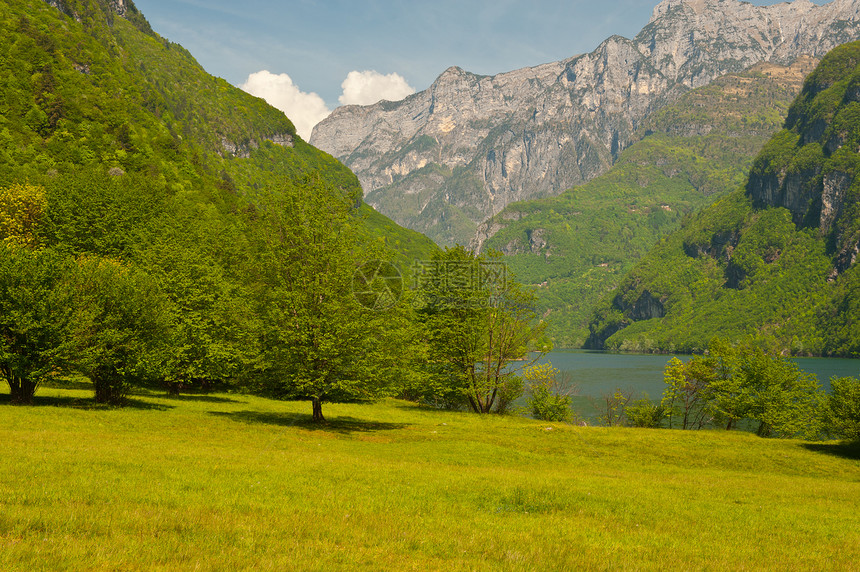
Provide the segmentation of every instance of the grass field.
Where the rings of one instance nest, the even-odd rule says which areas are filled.
[[[135,395],[130,408],[95,409],[86,389],[41,389],[34,407],[11,407],[5,394],[0,400],[0,570],[597,570],[857,570],[860,565],[860,458],[856,449],[831,443],[767,440],[741,433],[574,427],[519,418],[430,411],[394,399],[377,404],[324,405],[329,424],[319,428],[309,425],[310,405],[226,394],[186,396]]]

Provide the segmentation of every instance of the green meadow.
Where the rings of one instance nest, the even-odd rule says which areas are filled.
[[[11,406],[5,393],[0,398],[0,570],[577,570],[857,570],[860,552],[860,451],[848,445],[757,438],[749,433],[584,427],[535,421],[521,417],[435,411],[394,399],[372,404],[326,404],[328,424],[311,424],[309,402],[281,402],[234,394],[168,396],[138,391],[123,409],[96,407],[85,384],[76,389],[42,388],[33,407]]]

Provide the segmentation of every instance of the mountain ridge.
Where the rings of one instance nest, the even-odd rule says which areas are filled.
[[[536,285],[539,310],[550,320],[548,334],[558,346],[576,347],[586,340],[591,312],[604,293],[617,287],[625,273],[663,236],[677,229],[683,219],[743,183],[756,155],[773,134],[779,131],[807,74],[814,69],[817,60],[802,57],[789,67],[768,63],[757,64],[745,72],[723,76],[705,86],[690,91],[643,122],[641,139],[626,149],[608,172],[556,196],[512,203],[479,227],[478,237],[469,247],[475,250],[492,249],[505,252],[508,268],[525,283]]]
[[[478,224],[516,200],[553,195],[607,171],[621,151],[632,143],[640,121],[684,93],[729,72],[738,72],[764,59],[786,64],[804,53],[819,57],[837,45],[860,37],[860,1],[836,0],[820,7],[805,1],[758,7],[734,0],[667,0],[655,6],[651,20],[633,39],[611,36],[590,53],[492,76],[480,76],[450,67],[427,89],[399,102],[381,102],[372,106],[341,108],[315,127],[310,143],[338,157],[358,175],[369,203],[407,227],[424,232],[439,243],[469,242]],[[431,172],[420,172],[432,165]]]

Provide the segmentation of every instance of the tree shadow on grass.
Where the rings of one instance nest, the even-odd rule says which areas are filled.
[[[852,442],[828,443],[806,443],[801,445],[806,449],[811,451],[840,457],[855,460],[860,460],[860,441]]]
[[[34,396],[32,405],[15,405],[19,407],[58,407],[85,410],[103,410],[120,409],[143,410],[154,410],[163,411],[174,409],[175,406],[149,402],[131,398],[126,398],[121,406],[96,403],[93,397],[88,397],[84,398],[64,396],[41,396],[37,394]],[[11,405],[11,396],[7,394],[0,395],[0,404],[5,405]]]
[[[227,418],[240,422],[251,424],[265,424],[298,427],[308,430],[317,431],[323,431],[342,434],[365,433],[377,431],[401,429],[411,425],[407,423],[398,423],[376,422],[341,416],[322,422],[314,422],[311,415],[294,413],[269,413],[252,411],[220,412],[209,411],[209,414]]]
[[[74,379],[64,379],[60,380],[53,380],[40,385],[41,388],[47,388],[69,390],[87,390],[92,391],[94,387],[92,383],[88,380]]]
[[[199,402],[222,403],[242,403],[242,401],[230,398],[201,394],[188,394],[172,395],[169,394],[160,396],[163,398],[172,401],[190,401]]]

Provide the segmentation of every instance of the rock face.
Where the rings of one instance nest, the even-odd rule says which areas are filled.
[[[592,348],[687,351],[702,351],[715,335],[738,341],[751,333],[774,340],[787,354],[860,356],[860,146],[860,40],[834,48],[806,78],[801,92],[790,106],[784,128],[765,144],[753,163],[746,184],[689,218],[682,227],[662,240],[622,280],[610,303],[605,302],[593,313],[587,345]]]
[[[790,109],[784,130],[765,147],[753,167],[746,188],[747,194],[757,207],[774,206],[788,208],[795,224],[800,227],[817,228],[821,236],[828,237],[830,248],[835,250],[834,273],[838,275],[856,263],[860,245],[860,227],[857,223],[858,198],[855,183],[860,168],[857,154],[860,147],[860,122],[857,117],[860,106],[860,71],[856,70],[858,44],[847,44],[833,51],[826,66],[822,66],[809,76],[803,91]],[[825,91],[828,97],[825,104],[822,95]]]
[[[314,129],[310,142],[340,159],[360,177],[368,202],[403,225],[425,232],[439,243],[469,242],[477,224],[502,210],[509,202],[555,194],[605,172],[622,149],[634,142],[635,131],[643,119],[692,88],[699,87],[726,73],[740,71],[762,60],[786,64],[803,54],[819,57],[841,43],[860,38],[860,0],[835,0],[819,7],[806,0],[760,7],[735,0],[666,0],[655,7],[650,22],[633,40],[613,35],[593,52],[562,61],[491,76],[478,76],[455,67],[445,71],[429,88],[400,101],[338,108]]]

